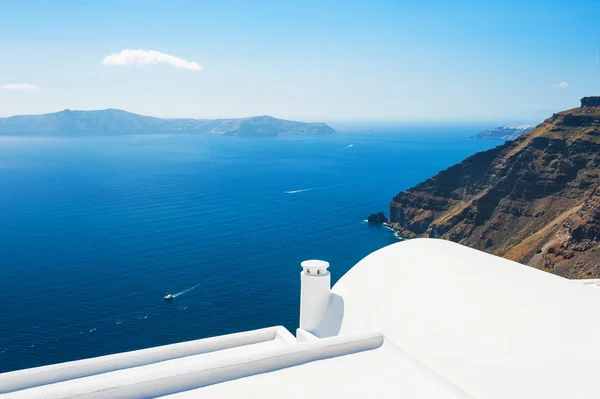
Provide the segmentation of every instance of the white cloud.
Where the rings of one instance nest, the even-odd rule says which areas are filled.
[[[41,86],[36,85],[27,83],[15,83],[13,84],[8,84],[1,86],[0,85],[0,89],[13,90],[36,90],[41,89]]]
[[[569,84],[567,82],[563,81],[562,81],[559,83],[554,85],[555,89],[556,88],[564,89],[569,87]]]
[[[137,50],[125,49],[120,52],[109,55],[103,59],[102,64],[106,65],[129,66],[142,66],[160,64],[166,64],[180,69],[195,70],[200,71],[203,67],[197,63],[192,61],[188,61],[184,59],[152,50]]]

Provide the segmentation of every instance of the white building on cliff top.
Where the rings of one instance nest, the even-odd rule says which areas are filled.
[[[78,361],[0,374],[0,398],[143,398],[154,397],[187,398],[295,397],[302,398],[489,398],[600,398],[600,348],[600,291],[593,280],[572,281],[447,241],[428,239],[416,239],[394,244],[370,254],[356,265],[331,289],[328,263],[320,261],[303,261],[300,326],[295,337],[283,327],[274,327]]]

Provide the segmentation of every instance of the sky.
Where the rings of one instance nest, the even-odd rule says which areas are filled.
[[[2,0],[0,15],[0,116],[54,112],[64,109],[94,109],[117,108],[147,115],[166,117],[218,118],[264,115],[308,121],[450,122],[472,121],[537,122],[560,110],[576,107],[583,96],[600,94],[600,1],[461,1],[457,0],[369,1],[228,1],[111,1],[52,1]]]

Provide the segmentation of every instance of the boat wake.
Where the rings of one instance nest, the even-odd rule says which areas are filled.
[[[313,190],[312,188],[308,188],[306,189],[301,189],[297,190],[285,191],[285,194],[295,194],[299,193]]]
[[[349,144],[349,145],[344,148],[350,148],[354,147],[354,144]]]
[[[199,284],[194,285],[194,286],[180,292],[175,294],[173,294],[173,298],[176,298],[190,291],[191,291],[199,286]]]

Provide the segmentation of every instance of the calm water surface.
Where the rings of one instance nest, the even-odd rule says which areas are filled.
[[[400,128],[364,133],[341,133],[334,137],[296,137],[263,139],[199,136],[140,136],[73,139],[45,138],[0,138],[0,352],[0,372],[142,348],[281,324],[293,332],[298,325],[300,261],[310,258],[328,259],[334,282],[362,257],[397,240],[389,230],[362,222],[369,213],[386,209],[393,195],[474,153],[500,143],[467,139],[477,128],[448,128]],[[182,293],[170,303],[162,299],[167,293]]]

